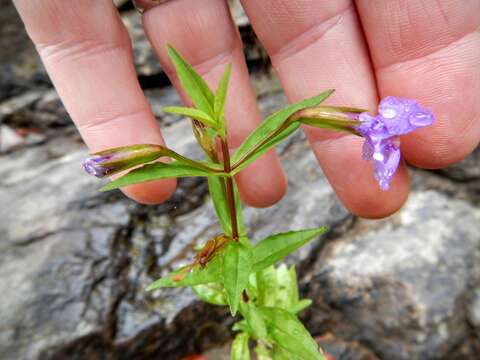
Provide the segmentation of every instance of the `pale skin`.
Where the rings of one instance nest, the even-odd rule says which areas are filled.
[[[438,122],[402,138],[402,152],[406,161],[421,168],[441,168],[462,160],[478,145],[480,138],[480,0],[243,0],[242,3],[259,38],[267,50],[289,100],[293,102],[315,95],[329,87],[337,90],[327,103],[365,108],[374,111],[380,98],[389,95],[413,98],[434,111]],[[138,83],[133,63],[129,37],[111,0],[13,0],[67,109],[91,151],[139,143],[163,143],[161,132]],[[241,43],[225,2],[221,0],[172,0],[147,11],[142,15],[145,31],[160,62],[178,90],[179,84],[165,50],[166,43],[170,43],[192,63],[212,87],[216,86],[227,63],[233,64],[226,111],[231,149],[238,147],[242,140],[261,120],[248,76]],[[409,196],[409,178],[404,165],[396,173],[389,191],[382,193],[373,177],[370,164],[360,159],[362,138],[318,129],[304,128],[313,152],[339,198],[350,211],[362,217],[377,218],[387,216],[400,208]],[[271,150],[236,177],[242,200],[250,206],[267,207],[279,201],[286,192],[287,180],[279,160]],[[162,180],[123,188],[125,194],[141,203],[154,204],[164,202],[175,191],[175,180]]]

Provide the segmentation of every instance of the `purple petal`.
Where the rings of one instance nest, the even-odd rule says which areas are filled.
[[[398,167],[400,161],[401,155],[399,145],[397,145],[397,139],[390,139],[382,144],[380,147],[380,153],[382,157],[378,157],[373,159],[375,170],[375,177],[378,182],[381,189],[385,191],[389,189],[390,183]]]
[[[86,172],[94,176],[101,178],[107,175],[111,170],[111,169],[102,165],[102,163],[110,159],[112,157],[110,156],[93,156],[95,157],[90,157],[85,160],[82,164],[83,167]]]
[[[382,190],[387,190],[399,163],[401,155],[399,145],[400,145],[398,136],[406,134],[411,132],[418,128],[430,125],[435,121],[434,116],[431,111],[422,107],[414,100],[399,98],[390,96],[383,99],[380,103],[378,109],[379,114],[376,117],[366,113],[359,114],[360,125],[355,128],[365,139],[363,147],[363,158],[373,162],[375,169],[375,176]]]

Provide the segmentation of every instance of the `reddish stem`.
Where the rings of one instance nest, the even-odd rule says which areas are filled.
[[[233,179],[230,175],[225,178],[226,190],[226,197],[230,213],[232,230],[232,236],[234,240],[238,240],[239,236],[238,229],[235,199],[234,192]],[[221,139],[222,155],[223,153],[224,171],[229,174],[231,170],[230,157],[228,147],[227,139]]]

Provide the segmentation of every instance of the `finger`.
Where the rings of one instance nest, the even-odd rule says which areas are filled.
[[[226,107],[226,114],[230,148],[234,149],[239,146],[244,138],[257,126],[261,119],[249,81],[248,73],[243,54],[241,41],[231,18],[226,2],[222,0],[199,1],[193,0],[176,0],[157,6],[146,11],[143,16],[144,28],[164,68],[177,89],[182,93],[180,86],[165,50],[167,42],[172,44],[200,73],[211,87],[215,89],[227,63],[233,63]],[[280,199],[286,191],[286,178],[275,153],[271,151],[240,173],[236,178],[242,200],[251,206],[262,207],[271,205]]]
[[[415,165],[427,168],[443,167],[464,158],[477,146],[480,136],[480,0],[457,1],[401,0],[384,1],[380,0],[356,1],[370,49],[378,83],[378,88],[381,95],[395,95],[417,99],[420,103],[432,108],[437,118],[434,125],[402,138],[402,149],[407,160]]]
[[[163,143],[159,128],[137,81],[133,64],[129,39],[112,1],[85,0],[79,1],[49,0],[16,0],[15,3],[30,35],[35,44],[63,102],[91,151],[98,151],[106,148],[141,143]],[[155,203],[163,201],[175,190],[175,180],[166,180],[130,186],[124,189],[127,195],[142,203]]]
[[[374,109],[377,102],[374,78],[354,7],[350,1],[284,0],[269,0],[263,1],[243,0],[243,4],[257,34],[267,49],[289,99],[295,101],[315,95],[329,88],[335,88],[336,92],[329,101],[338,104]],[[395,211],[405,202],[408,192],[408,177],[404,168],[397,173],[393,184],[388,192],[382,192],[374,180],[371,165],[361,159],[362,139],[351,136],[308,128],[306,132],[314,152],[324,172],[340,199],[350,211],[364,217],[383,217]]]

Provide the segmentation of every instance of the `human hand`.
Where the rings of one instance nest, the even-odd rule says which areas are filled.
[[[426,168],[443,167],[462,159],[477,145],[480,137],[480,6],[479,0],[451,1],[378,0],[364,1],[275,0],[243,0],[243,5],[257,34],[269,53],[289,100],[294,101],[314,95],[327,88],[338,89],[330,102],[375,110],[379,97],[393,95],[417,99],[423,105],[432,108],[437,118],[434,125],[402,138],[402,151],[407,162]],[[15,0],[16,5],[62,99],[91,151],[138,143],[163,143],[159,128],[137,81],[127,33],[112,2],[108,0],[84,0],[75,2],[62,0]],[[143,13],[144,27],[164,69],[178,90],[179,85],[165,51],[166,42],[173,44],[213,86],[217,83],[226,63],[233,63],[233,69],[226,111],[229,129],[229,144],[235,149],[260,120],[243,55],[239,37],[224,0],[170,0]],[[308,128],[306,132],[314,153],[338,196],[350,211],[365,217],[383,217],[395,211],[406,201],[409,189],[408,175],[404,165],[399,169],[388,192],[380,191],[368,164],[360,159],[362,139]],[[270,151],[236,177],[243,201],[252,206],[268,206],[279,200],[286,191],[286,180],[278,158]],[[130,186],[124,191],[131,197],[143,203],[162,203],[175,189],[175,180],[168,180]]]

